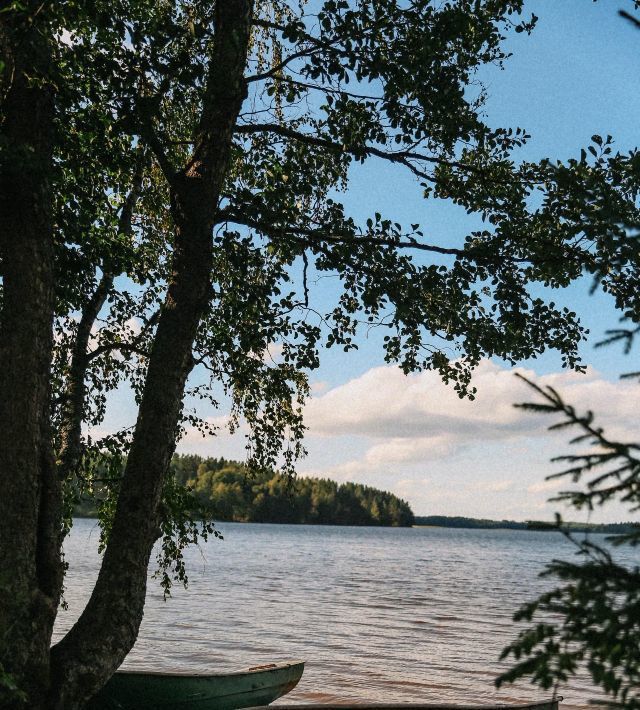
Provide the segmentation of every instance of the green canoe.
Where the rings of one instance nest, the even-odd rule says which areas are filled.
[[[154,672],[138,672],[118,671],[88,706],[89,710],[231,710],[267,704],[289,692],[296,686],[303,672],[304,661],[289,661],[259,666],[231,673],[206,674],[169,674]]]

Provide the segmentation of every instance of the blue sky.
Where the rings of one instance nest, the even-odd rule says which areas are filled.
[[[546,501],[558,489],[544,479],[552,470],[549,457],[567,451],[566,438],[545,434],[546,421],[520,413],[510,405],[529,396],[507,368],[498,362],[484,362],[478,372],[478,401],[462,403],[430,373],[404,378],[393,368],[383,367],[379,333],[369,337],[360,339],[358,352],[346,355],[340,350],[324,351],[321,368],[312,374],[314,396],[308,407],[308,457],[299,466],[299,472],[361,482],[392,490],[408,500],[417,514],[443,514],[498,518],[550,518],[557,506]],[[524,10],[540,17],[532,36],[512,34],[506,43],[513,55],[502,69],[486,67],[480,77],[488,90],[487,117],[489,124],[524,128],[533,136],[520,155],[529,160],[576,157],[594,133],[613,136],[620,151],[640,144],[638,126],[640,111],[640,33],[617,15],[618,8],[634,9],[628,0],[529,0]],[[523,364],[529,377],[563,388],[578,405],[602,411],[603,422],[622,437],[634,437],[634,411],[640,411],[637,385],[618,382],[619,373],[636,367],[632,359],[623,357],[618,347],[594,350],[592,345],[618,318],[605,295],[589,296],[588,284],[583,282],[553,297],[577,311],[594,336],[583,350],[584,361],[591,366],[586,377],[560,371],[560,357],[553,353]],[[417,222],[440,242],[460,243],[470,226],[463,211],[447,203],[422,200],[419,186],[400,169],[373,162],[352,172],[350,187],[342,199],[355,217],[363,219],[377,211],[404,224]],[[179,446],[179,451],[243,458],[243,440],[223,433],[215,439],[203,440],[191,433]],[[124,392],[111,401],[115,408],[105,427],[133,424],[134,412]],[[632,517],[622,508],[613,506],[593,519],[618,520]],[[211,419],[224,424],[222,412],[211,412]]]

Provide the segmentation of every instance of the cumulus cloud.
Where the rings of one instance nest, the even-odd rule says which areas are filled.
[[[94,426],[88,427],[83,427],[83,434],[89,437],[94,443],[108,436],[115,434],[116,432],[111,430],[104,427]]]
[[[551,457],[568,451],[568,432],[548,433],[547,428],[554,420],[515,408],[514,402],[535,401],[538,395],[513,374],[519,372],[540,386],[551,385],[580,412],[595,410],[597,422],[609,435],[632,441],[637,440],[637,413],[640,409],[640,387],[632,381],[609,381],[592,368],[585,374],[565,372],[540,376],[525,368],[510,369],[485,360],[478,367],[473,380],[478,392],[475,401],[460,400],[453,389],[442,384],[437,374],[428,372],[406,376],[395,367],[377,367],[331,390],[323,380],[314,384],[305,412],[309,457],[299,463],[300,475],[326,477],[340,482],[354,481],[388,490],[409,501],[416,514],[442,514],[494,518],[550,518],[560,504],[546,502],[554,493],[572,486],[566,479],[545,480],[545,476],[560,469],[549,464]],[[212,417],[209,422],[220,427],[215,438],[202,439],[199,433],[190,430],[179,444],[181,451],[243,459],[245,429],[230,437],[225,417]],[[608,507],[612,519],[626,519],[623,508]]]
[[[312,382],[310,384],[310,388],[312,395],[319,395],[327,391],[329,387],[329,383],[323,380]]]
[[[567,488],[567,480],[564,478],[552,478],[527,486],[527,492],[532,494],[541,493],[550,494],[555,492],[562,488]]]
[[[394,462],[448,455],[454,448],[472,442],[507,440],[544,435],[551,419],[533,415],[513,406],[517,402],[536,400],[536,394],[515,376],[514,371],[522,374],[540,386],[552,385],[580,411],[594,409],[610,435],[625,438],[633,437],[636,412],[640,410],[640,390],[635,383],[621,381],[609,382],[592,369],[583,375],[572,372],[538,376],[532,371],[521,368],[507,369],[487,360],[481,363],[474,376],[477,395],[475,400],[460,399],[452,388],[443,384],[436,373],[427,372],[406,376],[395,367],[375,367],[361,376],[312,399],[306,408],[305,419],[311,435],[330,437],[345,435],[365,437],[374,441],[367,454],[370,463]]]
[[[64,29],[58,34],[57,39],[59,43],[64,45],[71,46],[75,43],[73,36],[68,30]]]
[[[513,406],[516,402],[537,401],[538,395],[513,373],[518,372],[539,386],[551,386],[581,413],[592,409],[596,414],[596,422],[611,437],[634,442],[638,439],[637,414],[640,409],[640,387],[632,381],[609,381],[592,368],[584,374],[565,372],[540,376],[524,368],[510,369],[485,360],[478,367],[473,380],[478,392],[475,401],[460,400],[453,389],[442,384],[436,373],[428,372],[406,376],[394,367],[377,367],[338,387],[314,395],[305,411],[311,457],[304,473],[346,481],[355,481],[387,489],[408,500],[416,512],[496,518],[550,517],[559,504],[546,502],[557,492],[572,486],[565,478],[545,480],[546,475],[560,469],[549,465],[551,457],[567,452],[569,435],[565,430],[549,433],[548,428],[554,418],[536,415]],[[610,516],[628,517],[621,506],[609,506]]]
[[[365,462],[370,465],[404,463],[443,457],[452,452],[452,441],[450,437],[439,435],[431,437],[398,437],[387,439],[370,447],[366,453]]]
[[[203,418],[205,425],[209,431],[216,431],[216,436],[223,436],[228,434],[227,430],[229,425],[230,419],[227,415],[220,415],[218,416],[209,416]],[[208,441],[209,436],[203,436],[203,433],[198,428],[191,426],[187,426],[184,434],[180,440],[181,445],[197,443],[201,443],[203,440]]]
[[[280,361],[282,357],[283,351],[283,343],[270,343],[265,349],[262,354],[262,361],[266,363],[276,363]]]
[[[514,481],[510,479],[506,480],[495,480],[479,481],[468,486],[467,487],[467,492],[472,493],[478,492],[485,493],[500,493],[511,489],[514,485]]]

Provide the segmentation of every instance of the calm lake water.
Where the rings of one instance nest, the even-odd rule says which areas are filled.
[[[214,670],[236,669],[287,658],[306,659],[306,670],[298,687],[285,702],[445,702],[468,703],[527,701],[545,697],[544,693],[526,683],[496,691],[492,681],[502,668],[497,660],[501,649],[516,633],[511,617],[517,607],[551,585],[536,576],[550,558],[572,556],[573,546],[557,533],[499,530],[462,530],[438,528],[393,529],[220,523],[224,538],[189,551],[190,589],[177,588],[166,603],[156,581],[150,583],[146,613],[137,644],[124,665],[130,668]],[[60,612],[56,638],[68,629],[88,598],[98,567],[96,522],[78,519],[64,549],[70,564],[66,595],[70,610]],[[595,695],[586,678],[579,678],[568,688],[559,689],[567,707],[584,707]]]

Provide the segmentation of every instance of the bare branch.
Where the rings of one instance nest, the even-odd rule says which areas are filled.
[[[640,19],[632,15],[624,10],[619,10],[619,15],[633,24],[636,28],[640,29]]]
[[[292,62],[298,59],[312,54],[319,51],[319,47],[313,47],[293,53],[289,55],[279,63],[267,71],[246,77],[245,81],[248,83],[252,83],[277,76],[281,72]]]

